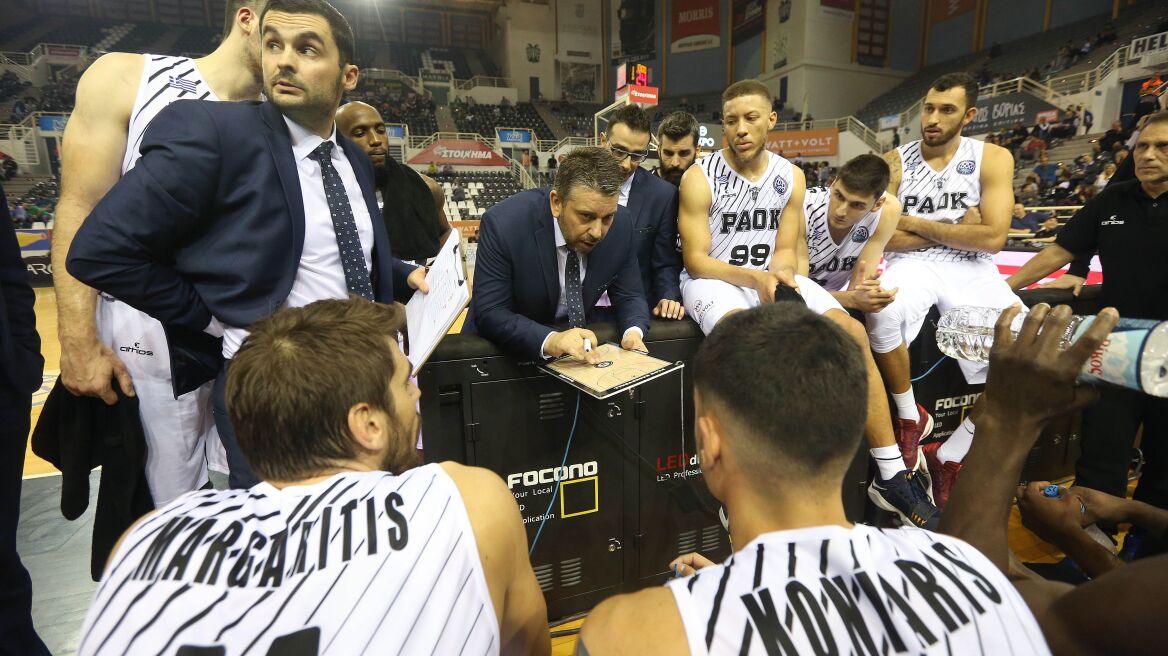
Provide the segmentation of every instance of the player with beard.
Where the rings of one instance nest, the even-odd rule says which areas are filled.
[[[1020,301],[1001,276],[991,256],[1003,247],[1011,220],[1013,159],[1006,149],[961,136],[961,129],[975,117],[978,84],[970,75],[960,73],[941,76],[930,86],[921,109],[922,139],[908,143],[884,155],[891,171],[888,192],[896,195],[903,208],[897,229],[886,247],[888,264],[883,276],[884,286],[900,289],[895,300],[880,312],[867,314],[869,335],[876,360],[897,406],[896,439],[905,455],[917,452],[919,441],[932,431],[933,419],[913,397],[907,346],[918,334],[926,315],[935,304],[941,312],[959,306],[1005,308]],[[927,444],[923,449],[937,506],[943,509],[963,458],[970,446],[981,400],[946,442]],[[958,362],[969,384],[985,382],[986,365],[963,360]]]
[[[399,163],[388,155],[386,148],[386,128],[383,119],[375,108],[363,102],[350,102],[338,108],[336,115],[337,129],[364,150],[370,157],[374,165],[377,198],[389,234],[394,256],[400,259],[424,264],[436,255],[452,229],[443,210],[445,197],[442,187],[431,178]],[[384,200],[388,196],[394,201],[387,204]]]
[[[861,346],[868,381],[867,416],[864,428],[872,455],[880,465],[880,476],[871,489],[882,506],[896,511],[907,523],[933,529],[939,516],[918,481],[913,476],[897,446],[880,375],[870,353],[864,327],[846,313],[840,303],[815,282],[796,273],[803,229],[804,176],[796,166],[765,149],[767,134],[777,120],[768,88],[755,80],[745,80],[729,86],[723,94],[723,124],[730,146],[713,154],[685,173],[682,180],[679,225],[685,267],[680,280],[685,309],[708,335],[725,316],[774,300],[778,285],[796,288],[809,309],[836,323]]]
[[[108,53],[92,64],[78,82],[75,106],[66,128],[62,145],[62,184],[52,244],[53,273],[57,304],[62,383],[72,394],[99,397],[112,406],[118,400],[112,385],[115,378],[123,393],[137,396],[148,452],[146,475],[153,499],[158,505],[207,483],[208,455],[213,463],[222,461],[211,410],[211,384],[174,399],[168,345],[159,321],[107,295],[82,284],[66,271],[65,259],[78,228],[110,188],[137,163],[144,132],[156,115],[173,101],[183,99],[236,101],[258,99],[262,83],[259,46],[259,19],[266,1],[232,0],[226,3],[223,41],[213,53],[198,59],[144,54]]]
[[[257,322],[236,355],[227,384],[227,403],[240,445],[262,481],[249,489],[192,492],[145,518],[129,530],[114,551],[84,624],[78,653],[179,653],[211,650],[220,653],[360,653],[375,645],[379,653],[549,653],[545,603],[527,556],[526,537],[516,502],[500,478],[487,470],[447,462],[422,466],[413,447],[421,422],[414,409],[421,392],[409,379],[409,363],[397,346],[397,334],[405,320],[401,307],[355,299],[322,301],[276,313]]]
[[[676,186],[680,186],[682,176],[695,162],[699,153],[698,144],[699,126],[695,117],[690,113],[678,111],[670,114],[664,118],[657,129],[659,165],[655,172],[657,176]]]

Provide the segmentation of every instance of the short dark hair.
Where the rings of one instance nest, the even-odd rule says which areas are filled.
[[[271,11],[294,14],[310,14],[324,18],[328,23],[339,52],[341,66],[354,63],[355,41],[353,30],[343,15],[331,4],[324,0],[269,0],[261,15],[261,28],[263,23],[263,19]]]
[[[960,87],[964,89],[967,104],[966,109],[974,107],[978,98],[979,92],[979,86],[977,81],[972,75],[963,72],[944,74],[935,80],[930,87],[931,90],[942,92],[946,91],[952,88]]]
[[[567,199],[574,188],[578,186],[588,187],[606,196],[618,195],[625,179],[619,163],[608,150],[598,147],[579,147],[568,153],[558,165],[553,187],[559,197]]]
[[[722,101],[723,105],[732,100],[739,97],[751,95],[757,95],[766,99],[768,105],[773,103],[773,97],[768,87],[757,80],[751,79],[738,81],[732,84],[722,93]]]
[[[348,426],[348,412],[354,404],[366,402],[376,409],[392,414],[393,404],[388,382],[396,370],[390,348],[405,320],[401,307],[354,298],[346,300],[321,300],[300,308],[283,309],[255,323],[230,364],[225,394],[228,412],[240,447],[256,474],[264,480],[295,480],[313,476],[338,461],[354,458],[356,453]]]
[[[793,303],[774,303],[736,313],[722,320],[702,343],[693,361],[694,384],[704,400],[711,400],[733,435],[731,447],[752,472],[764,480],[798,471],[812,478],[839,468],[856,453],[863,430],[867,404],[867,375],[859,347],[837,324]]]
[[[848,161],[840,169],[837,176],[842,185],[851,192],[879,198],[887,188],[890,180],[890,170],[888,165],[882,157],[872,154],[863,154]]]
[[[657,131],[658,141],[663,137],[668,137],[673,140],[680,140],[687,136],[692,136],[695,148],[698,144],[699,134],[699,125],[696,119],[692,114],[682,111],[677,111],[666,116],[659,126]]]
[[[612,128],[616,125],[623,124],[627,126],[631,131],[649,133],[651,130],[651,122],[648,116],[640,106],[635,104],[626,104],[614,112],[611,116],[606,130],[606,134],[611,135]]]

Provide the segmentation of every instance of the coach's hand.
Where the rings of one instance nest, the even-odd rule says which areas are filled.
[[[683,306],[680,302],[667,299],[661,299],[653,310],[653,315],[658,317],[679,320],[685,317],[685,311]]]
[[[545,351],[551,357],[559,357],[563,355],[569,355],[574,359],[596,365],[601,360],[597,350],[599,343],[595,334],[591,330],[580,328],[571,328],[569,330],[553,333],[548,340]],[[585,340],[589,341],[591,351],[586,352],[584,348]]]
[[[1085,283],[1085,279],[1075,275],[1067,273],[1059,277],[1048,283],[1038,285],[1037,288],[1044,289],[1070,289],[1075,297],[1079,296]]]
[[[128,396],[134,396],[132,380],[124,365],[111,349],[95,339],[75,340],[67,338],[61,340],[61,382],[69,392],[75,395],[101,398],[108,405],[114,405],[117,401],[117,396],[112,386],[115,377],[123,393]]]
[[[429,292],[429,288],[425,278],[428,271],[427,267],[418,267],[408,275],[407,280],[408,285],[413,289],[417,290],[425,294]]]
[[[637,331],[628,331],[622,339],[621,344],[623,349],[631,351],[636,351],[644,353],[648,353],[648,350],[644,343],[642,338]]]

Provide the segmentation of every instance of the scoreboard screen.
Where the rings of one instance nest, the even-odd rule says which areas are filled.
[[[639,63],[626,63],[619,66],[617,72],[617,89],[629,85],[649,86],[650,82],[650,70],[645,64]]]

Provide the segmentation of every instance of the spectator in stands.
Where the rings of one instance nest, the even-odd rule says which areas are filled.
[[[427,175],[433,178],[437,177],[439,173],[439,169],[437,163],[432,160],[427,167]]]
[[[1130,152],[1127,148],[1120,147],[1115,150],[1113,159],[1118,169],[1129,156]]]
[[[649,118],[639,105],[631,104],[622,107],[612,114],[607,130],[601,136],[601,143],[619,163],[624,178],[618,203],[628,211],[633,224],[644,294],[654,316],[679,320],[684,317],[680,288],[681,259],[677,246],[678,188],[639,166],[647,156],[651,126]],[[604,308],[605,298],[597,303]],[[601,309],[602,316],[610,312]]]
[[[1048,153],[1043,148],[1038,155],[1038,164],[1033,168],[1033,172],[1038,176],[1041,186],[1044,190],[1053,186],[1057,183],[1057,173],[1058,165],[1050,162]]]
[[[817,182],[819,186],[823,187],[827,186],[831,176],[831,167],[827,161],[822,161],[819,166],[817,173]]]
[[[7,155],[0,155],[3,159],[2,168],[2,175],[4,180],[12,180],[18,174],[19,166],[15,159]]]
[[[1016,196],[1016,200],[1020,203],[1028,204],[1033,204],[1039,201],[1040,196],[1038,185],[1032,182],[1028,182],[1018,189]]]
[[[1116,164],[1110,162],[1105,164],[1100,174],[1097,175],[1094,181],[1094,185],[1097,191],[1101,191],[1108,183],[1114,175],[1117,168]]]
[[[1084,135],[1090,134],[1094,122],[1093,113],[1088,109],[1083,109],[1082,120],[1084,128]]]
[[[1084,205],[1093,198],[1095,197],[1098,190],[1092,183],[1086,182],[1081,182],[1076,188],[1074,196],[1074,203],[1080,205]]]
[[[1103,150],[1114,150],[1115,143],[1123,144],[1130,135],[1130,132],[1124,129],[1120,121],[1114,121],[1111,127],[1099,140],[1100,145]]]
[[[680,183],[681,179],[685,172],[696,161],[698,154],[699,125],[695,117],[687,112],[679,111],[672,113],[661,122],[657,131],[659,165],[655,172],[657,176],[677,187]]]
[[[1036,126],[1032,130],[1031,135],[1039,138],[1048,146],[1049,146],[1053,138],[1051,125],[1050,127],[1045,118],[1040,118]]]
[[[1027,130],[1021,122],[1017,122],[1012,130],[1009,131],[1005,139],[1000,140],[999,145],[1012,151],[1021,147],[1026,140],[1029,134]]]
[[[452,164],[447,163],[442,166],[441,173],[443,181],[449,181],[453,180],[454,174],[454,169]]]
[[[28,217],[27,211],[23,205],[17,202],[13,207],[11,214],[13,222],[17,224],[19,227],[23,227],[27,223]]]
[[[892,144],[892,148],[898,148],[901,143],[900,132],[898,128],[893,128]]]
[[[1036,134],[1030,134],[1024,143],[1018,153],[1019,160],[1034,161],[1039,159],[1040,155],[1044,154],[1048,146],[1047,142],[1045,141]]]
[[[467,197],[466,194],[466,189],[462,186],[461,179],[456,177],[451,185],[451,196],[453,201],[458,202],[465,201]]]
[[[583,327],[593,317],[596,303],[602,293],[609,291],[621,336],[623,349],[646,351],[643,339],[650,317],[641,283],[633,225],[627,213],[617,211],[624,175],[611,153],[601,148],[583,147],[573,150],[560,163],[554,188],[525,190],[487,209],[482,219],[476,260],[475,289],[462,332],[478,333],[514,355],[529,359],[568,356],[596,365],[600,358],[596,349],[586,350],[585,344],[600,345],[595,334]],[[557,262],[553,271],[541,262]],[[557,331],[550,326],[565,326]]]
[[[864,425],[867,389],[862,358],[857,345],[833,322],[791,303],[771,303],[730,315],[703,341],[693,364],[696,448],[705,483],[724,508],[735,553],[721,565],[692,553],[671,563],[680,578],[635,593],[610,597],[590,612],[579,637],[588,653],[741,654],[882,653],[916,651],[1006,653],[1019,643],[1043,654],[1040,626],[1002,570],[1007,562],[1006,525],[1011,487],[998,490],[992,521],[1002,523],[993,559],[961,539],[911,528],[878,529],[848,521],[839,491],[856,452]],[[1003,410],[992,409],[991,420],[1012,427],[1012,406],[1002,401]],[[992,466],[975,458],[976,476],[991,474]],[[833,407],[826,413],[818,390],[830,390]],[[960,516],[964,512],[960,482],[954,490]],[[759,366],[758,362],[780,362],[783,366]]]
[[[546,166],[548,172],[549,184],[554,183],[557,165],[557,160],[554,153],[548,156]]]
[[[363,149],[373,162],[377,199],[390,240],[391,252],[398,259],[424,265],[437,254],[452,230],[444,211],[445,194],[442,188],[435,180],[399,163],[391,157],[385,147],[385,125],[376,108],[362,102],[351,102],[339,107],[336,113],[336,129]]]
[[[1051,214],[1046,212],[1028,211],[1022,203],[1018,202],[1014,206],[1011,222],[1010,230],[1026,230],[1032,232],[1038,232],[1042,223],[1051,218]]]

